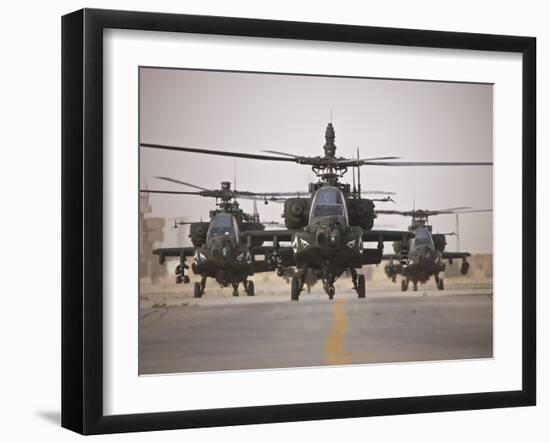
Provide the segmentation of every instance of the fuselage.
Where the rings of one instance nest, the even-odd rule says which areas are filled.
[[[293,235],[291,244],[294,254],[296,265],[301,268],[321,268],[329,262],[332,268],[339,276],[346,269],[352,267],[357,268],[362,266],[362,253],[363,249],[362,234],[362,229],[358,227],[350,227],[345,197],[339,188],[325,185],[319,188],[313,196],[309,214],[309,224],[302,230],[297,232]]]
[[[239,228],[234,216],[228,213],[221,213],[214,216],[211,220],[207,235],[205,245],[195,248],[195,253],[193,259],[192,269],[194,273],[202,276],[215,278],[218,283],[225,286],[228,284],[242,281],[245,277],[253,274],[251,265],[252,259],[246,245],[242,245],[239,239]]]
[[[425,282],[432,276],[444,271],[445,267],[442,258],[442,253],[435,248],[434,242],[429,228],[425,225],[421,225],[412,230],[416,236],[409,241],[409,253],[407,262],[403,266],[398,266],[400,273],[408,278],[416,281]]]

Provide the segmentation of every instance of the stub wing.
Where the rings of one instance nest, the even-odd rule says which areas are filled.
[[[249,236],[252,239],[259,239],[265,241],[272,241],[275,237],[277,242],[290,242],[294,233],[297,231],[295,230],[253,230],[249,231],[245,231],[240,234],[241,239],[246,241]]]
[[[254,272],[261,272],[274,271],[276,262],[281,266],[295,266],[295,262],[292,247],[281,247],[275,248],[272,246],[260,246],[252,248],[253,253],[255,256],[260,255],[264,255],[264,260],[255,260],[253,263]]]
[[[409,239],[414,237],[414,233],[407,231],[399,231],[377,230],[363,230],[363,241],[368,242],[376,242],[383,241],[381,242],[392,241],[405,241]]]
[[[181,258],[192,257],[195,252],[195,247],[175,247],[173,248],[160,248],[152,250],[154,254],[159,256],[159,263],[164,263],[166,257],[177,257]]]
[[[464,259],[470,256],[471,254],[467,252],[443,252],[441,257],[445,260],[454,259]]]

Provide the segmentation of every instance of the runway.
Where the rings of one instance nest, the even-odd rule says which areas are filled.
[[[187,299],[184,303],[163,307],[141,307],[140,312],[139,374],[154,374],[276,368],[375,363],[484,358],[492,358],[493,303],[491,290],[445,290],[402,294],[398,292],[369,292],[366,300],[358,300],[351,291],[338,294],[332,302],[323,293],[302,294],[299,302],[290,303],[288,295],[259,295],[252,297],[215,297],[199,299]]]

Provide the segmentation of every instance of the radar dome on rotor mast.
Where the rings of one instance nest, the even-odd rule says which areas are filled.
[[[330,158],[335,158],[336,147],[337,148],[334,142],[335,140],[335,133],[334,128],[331,122],[329,122],[326,129],[325,133],[325,137],[326,141],[323,147],[325,152],[325,157]]]

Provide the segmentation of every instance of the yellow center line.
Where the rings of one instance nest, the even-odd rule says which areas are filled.
[[[350,353],[346,352],[345,345],[345,339],[349,324],[345,307],[346,299],[335,300],[333,307],[333,327],[330,335],[327,340],[325,347],[325,361],[327,365],[335,365],[350,364]]]

